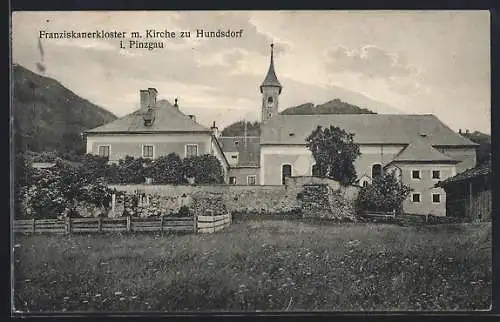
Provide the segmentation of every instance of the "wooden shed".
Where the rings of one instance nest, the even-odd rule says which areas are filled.
[[[462,218],[467,221],[487,221],[491,220],[492,205],[491,186],[491,163],[486,163],[467,170],[436,184],[436,186],[441,187],[446,191],[446,215],[452,217],[457,217]]]

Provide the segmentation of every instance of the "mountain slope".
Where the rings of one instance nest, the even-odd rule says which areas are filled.
[[[374,112],[367,109],[363,108],[344,102],[337,98],[322,104],[314,106],[314,103],[307,103],[285,109],[279,114],[290,115],[299,115],[322,114],[375,114]]]
[[[222,130],[221,135],[226,137],[235,136],[244,136],[245,134],[245,122],[247,126],[246,132],[246,136],[260,136],[260,123],[256,122],[252,123],[253,122],[243,121],[239,121],[234,123],[233,123]]]
[[[285,109],[279,114],[288,115],[300,115],[323,114],[377,114],[372,111],[344,102],[337,98],[316,106],[312,103],[307,103]],[[244,128],[245,122],[243,121],[238,121],[226,127],[222,132],[222,136],[243,136],[245,132]],[[247,121],[247,136],[260,136],[260,123],[256,122],[252,123]]]
[[[38,152],[45,151],[72,152],[84,153],[86,144],[80,134],[84,130],[99,126],[116,119],[116,115],[80,97],[65,87],[56,80],[36,74],[20,65],[14,64],[12,70],[12,113],[14,117],[14,134],[16,150],[21,151],[29,150]]]
[[[480,164],[487,163],[491,158],[491,136],[487,134],[483,133],[479,131],[476,131],[467,133],[461,133],[461,134],[479,145],[477,152],[477,163]]]

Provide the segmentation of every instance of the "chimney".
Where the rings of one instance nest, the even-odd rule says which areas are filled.
[[[190,119],[194,121],[195,122],[196,122],[196,118],[195,115],[188,115]]]
[[[217,126],[216,125],[215,121],[213,121],[213,123],[210,129],[212,130],[212,134],[217,138],[221,135],[220,134]]]
[[[158,91],[154,88],[148,88],[149,98],[149,107],[156,107],[156,102]]]
[[[459,134],[463,134],[462,133],[461,127],[458,132]]]
[[[141,109],[146,109],[149,105],[149,91],[147,90],[140,90],[140,105]]]
[[[176,108],[178,111],[179,109],[178,102],[178,98],[175,98],[174,102],[174,106],[173,104],[174,108]]]

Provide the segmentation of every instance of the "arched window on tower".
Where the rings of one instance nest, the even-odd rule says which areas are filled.
[[[382,174],[382,168],[381,164],[374,164],[372,167],[372,178],[380,177]]]
[[[267,100],[268,105],[269,104],[272,104],[273,102],[273,97],[271,96],[269,96]]]

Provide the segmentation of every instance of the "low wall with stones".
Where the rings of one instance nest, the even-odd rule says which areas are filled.
[[[296,197],[303,191],[306,186],[313,186],[320,185],[326,188],[319,188],[317,198],[323,198],[318,195],[324,194],[327,204],[342,204],[342,211],[348,211],[349,207],[340,202],[343,198],[353,201],[357,195],[358,187],[344,187],[334,180],[309,177],[293,177],[287,179],[285,185],[272,186],[268,185],[156,185],[110,185],[110,188],[122,193],[115,202],[114,216],[120,216],[124,210],[128,213],[133,212],[132,202],[138,204],[136,213],[130,215],[148,216],[153,215],[172,215],[178,213],[182,206],[186,206],[190,210],[191,214],[204,215],[208,213],[223,214],[228,212],[245,213],[279,214],[304,211],[304,203]],[[316,208],[326,209],[326,205],[321,204],[320,200]],[[141,200],[134,199],[130,196],[140,196]],[[314,212],[312,207],[309,213]],[[125,201],[124,196],[129,196]]]
[[[297,192],[295,188],[288,188],[284,186],[242,186],[220,185],[179,186],[169,185],[112,185],[109,187],[125,194],[116,198],[114,214],[118,215],[125,210],[131,211],[129,204],[139,204],[139,209],[145,203],[129,197],[132,201],[123,201],[124,196],[142,196],[142,199],[148,199],[150,205],[159,210],[161,215],[171,215],[177,213],[183,205],[199,215],[208,212],[242,212],[265,213],[282,213],[297,210],[299,205],[296,199]],[[218,200],[218,206],[211,205],[214,199]]]

